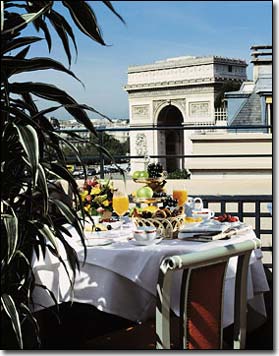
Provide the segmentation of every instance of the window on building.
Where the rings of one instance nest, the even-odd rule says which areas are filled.
[[[228,65],[228,72],[232,72],[232,65]]]

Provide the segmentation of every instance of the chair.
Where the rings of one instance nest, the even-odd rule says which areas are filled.
[[[234,256],[238,256],[235,292],[234,329],[234,349],[242,349],[245,347],[246,325],[246,312],[247,300],[246,296],[247,288],[247,275],[251,251],[260,246],[260,241],[256,239],[233,244],[204,251],[183,255],[179,255],[166,258],[161,263],[157,288],[156,327],[158,349],[170,349],[170,299],[173,272],[179,269],[183,269],[183,274],[181,286],[180,325],[180,330],[181,334],[179,339],[180,349],[222,349],[222,320],[224,287],[225,275],[229,260]]]
[[[226,246],[212,248],[204,251],[168,257],[161,262],[157,286],[156,327],[150,322],[108,334],[91,341],[87,344],[87,349],[132,350],[154,349],[156,344],[156,349],[222,349],[223,341],[222,315],[223,309],[224,283],[227,268],[230,258],[238,256],[235,289],[233,349],[244,349],[246,335],[247,277],[250,255],[253,249],[260,247],[260,239],[255,239],[242,242],[236,242]],[[177,270],[182,270],[182,281],[180,291],[180,315],[178,319],[178,332],[170,333],[174,327],[173,316],[171,309],[171,292],[173,276]],[[176,336],[178,340],[172,340],[172,333]]]

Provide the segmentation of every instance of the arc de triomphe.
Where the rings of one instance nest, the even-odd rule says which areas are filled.
[[[244,60],[214,56],[198,57],[191,57],[187,56],[168,59],[151,64],[138,66],[129,66],[128,71],[128,82],[124,89],[128,92],[129,106],[130,127],[157,127],[159,130],[130,131],[130,155],[135,156],[163,155],[167,154],[176,155],[167,160],[163,159],[153,159],[160,162],[170,171],[180,168],[184,168],[185,160],[174,157],[191,153],[191,142],[189,138],[192,133],[188,130],[171,129],[160,130],[160,126],[176,126],[214,124],[215,120],[215,100],[226,83],[235,82],[241,83],[246,80],[246,70],[247,64]],[[144,169],[144,159],[139,157],[131,161],[131,171]]]

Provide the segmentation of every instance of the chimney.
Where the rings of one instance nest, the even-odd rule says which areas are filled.
[[[253,67],[253,81],[256,82],[259,77],[268,74],[272,73],[272,46],[270,45],[255,45],[250,48],[252,50],[251,57],[252,57],[251,62],[254,66]]]

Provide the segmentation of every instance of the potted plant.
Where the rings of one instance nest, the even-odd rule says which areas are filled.
[[[62,43],[70,66],[72,57],[69,43],[70,39],[77,51],[77,46],[74,33],[66,18],[55,9],[56,2],[44,0],[14,2],[1,0],[1,136],[1,252],[1,306],[2,334],[1,343],[2,349],[13,348],[25,349],[23,330],[26,325],[32,326],[39,343],[39,327],[32,310],[32,291],[37,282],[33,278],[31,259],[34,254],[41,255],[47,249],[59,259],[59,253],[56,247],[57,238],[61,241],[67,253],[71,268],[74,272],[79,265],[75,252],[65,240],[63,234],[63,225],[51,212],[54,206],[76,230],[84,244],[83,227],[75,209],[57,198],[53,198],[49,191],[49,183],[54,179],[66,180],[71,188],[75,205],[82,205],[77,184],[71,173],[67,169],[61,143],[63,140],[45,115],[63,107],[75,119],[84,125],[95,136],[96,132],[87,114],[88,110],[96,112],[93,108],[77,103],[74,98],[60,88],[50,84],[32,81],[32,71],[51,69],[62,72],[78,80],[74,73],[60,62],[48,57],[28,58],[29,48],[43,39],[38,36],[25,35],[22,30],[33,23],[36,30],[44,35],[50,52],[53,44],[50,27],[56,32]],[[105,46],[93,9],[87,2],[75,0],[59,2],[69,13],[78,30],[93,40]],[[14,81],[13,75],[30,71],[30,81],[20,82]],[[36,98],[57,103],[43,110],[39,109],[36,103]],[[79,161],[79,151],[71,144],[64,141]],[[102,3],[121,19],[108,0]],[[14,339],[9,343],[10,336]]]

